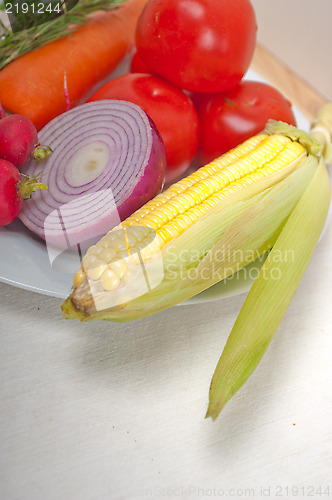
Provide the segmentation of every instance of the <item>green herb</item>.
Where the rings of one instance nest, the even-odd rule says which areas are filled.
[[[50,21],[44,22],[39,16],[38,21],[38,25],[22,31],[13,32],[6,27],[0,19],[0,32],[4,33],[0,37],[0,70],[17,58],[25,53],[41,47],[48,43],[56,40],[72,33],[80,25],[84,24],[88,15],[95,11],[102,10],[109,10],[115,8],[126,0],[79,0],[77,4],[70,10],[66,10],[62,15]],[[26,14],[20,12],[15,15],[15,25],[22,26],[26,23]]]

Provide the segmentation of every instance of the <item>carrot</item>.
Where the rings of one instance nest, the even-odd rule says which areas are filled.
[[[127,0],[115,10],[95,13],[83,26],[78,27],[74,33],[21,56],[0,71],[0,100],[7,112],[21,114],[30,119],[38,131],[53,118],[66,111],[67,107],[64,86],[64,80],[66,76],[66,85],[72,107],[82,103],[103,83],[133,46],[136,21],[147,0]]]

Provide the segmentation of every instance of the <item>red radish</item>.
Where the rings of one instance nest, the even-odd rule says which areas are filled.
[[[0,120],[0,158],[4,159],[12,163],[18,168],[20,168],[32,157],[38,160],[47,158],[52,151],[48,148],[43,146],[39,146],[37,131],[32,122],[25,116],[17,114],[8,115]]]
[[[20,214],[23,204],[24,199],[31,197],[32,193],[41,189],[47,189],[46,185],[38,182],[39,175],[32,178],[25,176],[22,178],[18,168],[10,162],[0,158],[0,227],[7,225],[16,219]]]

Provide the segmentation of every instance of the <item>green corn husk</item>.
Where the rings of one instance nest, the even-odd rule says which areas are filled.
[[[258,364],[275,334],[300,283],[319,239],[329,208],[331,196],[330,181],[324,162],[322,158],[313,177],[290,216],[266,260],[247,297],[227,341],[211,382],[209,404],[206,416],[216,419],[225,404],[247,380]]]
[[[308,134],[301,134],[300,142],[312,153],[319,157],[318,168],[291,214],[275,243],[249,293],[229,336],[211,381],[208,408],[206,416],[215,420],[226,403],[244,384],[258,365],[276,332],[299,285],[320,237],[328,212],[331,200],[331,185],[325,163],[332,162],[332,103],[328,103],[319,110],[311,126],[311,135],[308,142]],[[295,129],[284,124],[271,122],[266,128],[292,137]],[[288,254],[292,254],[292,259],[279,258]]]

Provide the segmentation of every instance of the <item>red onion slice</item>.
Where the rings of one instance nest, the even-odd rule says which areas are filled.
[[[47,124],[39,133],[39,143],[49,145],[53,151],[50,157],[41,164],[31,161],[21,170],[32,177],[43,170],[42,181],[48,186],[48,190],[35,193],[32,199],[25,202],[20,217],[21,221],[33,232],[53,245],[65,248],[104,234],[139,208],[161,191],[164,183],[166,168],[166,160],[165,149],[160,135],[153,122],[139,106],[125,101],[115,100],[105,100],[83,104],[59,116]]]

